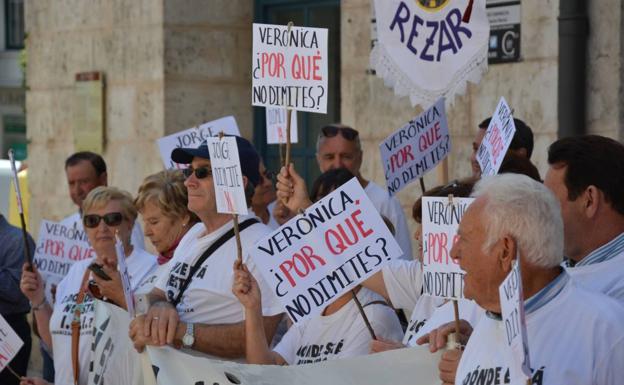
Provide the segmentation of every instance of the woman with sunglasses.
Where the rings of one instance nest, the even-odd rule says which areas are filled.
[[[45,343],[53,349],[55,369],[55,385],[73,385],[76,378],[79,385],[87,384],[91,346],[93,340],[94,296],[99,295],[122,307],[126,306],[117,265],[117,257],[115,248],[116,234],[122,242],[132,290],[133,290],[156,265],[156,258],[143,250],[132,246],[130,240],[132,230],[137,213],[130,195],[114,187],[98,187],[90,192],[83,203],[82,211],[83,215],[82,221],[90,243],[97,256],[74,263],[65,277],[58,285],[55,304],[49,304],[45,301],[43,280],[37,271],[31,272],[24,267],[20,286],[22,291],[32,304],[32,308],[36,315],[38,330]],[[44,384],[43,380],[26,378],[21,383]],[[75,354],[77,358],[77,370],[73,369]]]

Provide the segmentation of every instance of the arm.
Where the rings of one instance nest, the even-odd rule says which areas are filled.
[[[277,197],[290,212],[296,215],[300,209],[304,209],[312,205],[312,203],[308,196],[308,194],[305,182],[296,172],[292,163],[287,167],[289,168],[283,167],[277,177],[276,192]]]
[[[53,347],[49,327],[49,323],[53,310],[52,308],[45,299],[44,288],[44,284],[41,276],[36,269],[29,271],[27,269],[28,264],[26,262],[22,268],[22,276],[20,282],[20,290],[33,304],[34,316],[37,323],[38,330],[41,338],[47,346]]]
[[[375,292],[380,295],[385,299],[390,302],[389,294],[388,294],[384,280],[382,270],[379,270],[367,279],[360,284],[370,290]]]
[[[419,346],[428,343],[429,345],[430,352],[434,353],[438,351],[446,348],[448,337],[451,334],[456,333],[455,326],[455,322],[450,322],[444,325],[443,325],[427,334],[420,337],[416,342]],[[457,338],[458,344],[465,346],[473,330],[472,326],[465,320],[461,319],[460,322],[459,335]]]
[[[105,264],[103,267],[104,272],[112,279],[110,280],[105,280],[94,274],[92,274],[93,278],[99,287],[102,295],[107,298],[115,304],[124,309],[127,310],[127,306],[119,271]]]

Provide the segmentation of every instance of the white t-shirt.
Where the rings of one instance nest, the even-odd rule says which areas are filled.
[[[90,264],[94,262],[96,258],[91,258],[73,263],[65,277],[57,286],[56,298],[49,324],[52,341],[55,372],[55,385],[73,385],[73,373],[71,357],[71,324],[74,313],[74,307],[84,274]],[[91,346],[93,337],[94,300],[88,293],[83,300],[84,309],[81,314],[81,326],[79,343],[80,385],[86,385],[88,378]],[[126,258],[131,287],[135,288],[138,284],[156,264],[156,258],[143,250],[134,247],[133,253]]]
[[[407,260],[412,260],[413,256],[411,238],[410,233],[402,207],[398,200],[394,197],[390,197],[387,190],[382,188],[370,180],[368,184],[364,189],[367,195],[379,213],[389,219],[395,228],[395,237],[404,254],[399,258]]]
[[[573,280],[567,279],[558,293],[550,300],[532,312],[527,308],[526,317],[530,362],[533,373],[532,384],[539,385],[561,384],[570,385],[621,385],[624,377],[624,329],[622,325],[624,318],[624,309],[613,299],[598,293],[593,293],[577,286]],[[517,365],[510,367],[511,357],[511,349],[507,347],[504,323],[489,316],[483,316],[473,332],[460,361],[455,382],[456,385],[473,384],[526,384],[517,380]],[[479,378],[485,378],[485,382],[480,382]]]
[[[336,312],[330,315],[314,317],[291,326],[280,342],[274,349],[290,365],[295,365],[365,355],[369,353],[372,338],[354,301],[352,299]],[[376,336],[392,340],[397,340],[401,338],[402,330],[399,322],[392,308],[382,304],[369,304],[374,301],[383,301],[382,297],[362,287],[357,295],[362,305]]]
[[[131,244],[136,248],[145,249],[144,235],[138,220],[135,220],[134,225],[131,236]],[[84,231],[84,229],[80,212],[77,212],[63,219],[60,223],[66,226],[75,228],[80,231]]]
[[[234,235],[206,260],[191,281],[177,306],[181,321],[208,324],[229,324],[244,321],[244,308],[232,292],[233,274],[233,265],[236,259],[236,241]],[[182,283],[187,278],[191,268],[206,249],[222,235],[232,228],[234,224],[230,221],[210,234],[205,235],[205,226],[200,222],[192,227],[180,242],[167,266],[168,271],[161,275],[154,286],[165,292],[169,301],[175,299]],[[256,223],[240,232],[243,256],[243,260],[258,282],[262,293],[263,314],[268,316],[282,313],[283,309],[248,255],[248,251],[258,239],[269,233],[270,229],[262,223]],[[238,220],[241,224],[247,217],[242,217]]]

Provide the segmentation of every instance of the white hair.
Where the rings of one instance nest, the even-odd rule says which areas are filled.
[[[484,251],[488,252],[494,244],[507,234],[516,240],[520,252],[531,265],[548,268],[561,264],[563,257],[563,222],[559,204],[555,196],[542,184],[524,175],[510,173],[483,178],[474,186],[472,197],[484,197],[484,207],[482,211],[482,217],[486,230],[486,240],[484,244]]]

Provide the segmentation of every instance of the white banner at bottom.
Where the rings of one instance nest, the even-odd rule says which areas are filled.
[[[226,385],[230,384],[253,385],[317,385],[321,384],[344,385],[376,385],[381,384],[404,385],[438,385],[440,381],[438,375],[439,354],[432,354],[424,347],[405,348],[371,355],[312,364],[293,366],[254,365],[213,360],[179,351],[169,347],[161,348],[148,347],[147,349],[156,377],[156,384],[146,379],[145,385]]]

